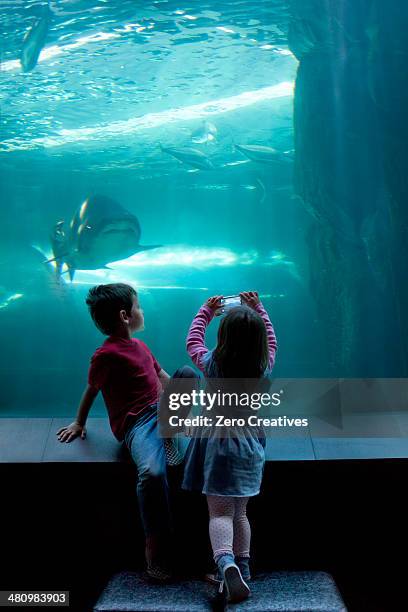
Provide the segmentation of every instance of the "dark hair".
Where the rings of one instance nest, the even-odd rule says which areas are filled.
[[[218,376],[228,378],[257,378],[262,377],[268,365],[269,353],[265,323],[258,313],[248,306],[242,305],[231,309],[221,321],[218,331],[218,342],[213,354],[213,359],[215,363]]]
[[[133,299],[138,294],[131,286],[121,283],[107,284],[95,286],[89,290],[86,300],[90,313],[95,324],[102,333],[109,335],[115,332],[119,322],[119,314],[120,310],[125,310],[128,315],[130,315],[133,303]]]

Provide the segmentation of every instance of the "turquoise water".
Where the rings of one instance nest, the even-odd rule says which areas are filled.
[[[73,415],[86,377],[90,356],[103,339],[90,320],[84,300],[90,286],[106,282],[128,282],[138,290],[147,325],[140,337],[149,345],[163,368],[170,372],[188,361],[183,343],[192,318],[203,301],[213,294],[232,294],[245,290],[258,290],[274,324],[279,344],[275,373],[278,377],[349,376],[403,376],[404,364],[396,344],[400,335],[394,311],[396,301],[388,290],[389,270],[379,265],[374,251],[377,217],[370,215],[356,242],[345,221],[331,235],[331,248],[341,242],[350,258],[363,257],[374,279],[382,274],[385,284],[374,300],[367,299],[367,276],[357,281],[365,316],[372,326],[381,317],[376,359],[366,361],[366,334],[360,330],[359,348],[339,365],[333,347],[343,326],[352,326],[352,320],[324,317],[337,299],[328,286],[329,303],[322,305],[324,286],[316,290],[316,275],[334,263],[321,259],[317,267],[311,243],[317,222],[308,202],[302,201],[298,167],[307,158],[299,156],[302,119],[294,118],[295,86],[300,54],[288,39],[293,8],[285,0],[203,2],[60,0],[50,2],[49,25],[36,66],[24,73],[19,62],[26,34],[45,13],[47,6],[26,0],[2,3],[1,107],[2,111],[0,245],[1,410],[3,415]],[[124,259],[104,261],[110,268],[77,269],[71,283],[64,267],[59,278],[54,263],[43,263],[53,257],[50,237],[57,221],[64,220],[66,229],[80,205],[96,193],[114,199],[140,221],[142,245],[161,245]],[[204,170],[180,161],[160,148],[192,148],[205,156],[211,167]],[[273,161],[253,161],[234,145],[258,145],[276,148]],[[383,202],[385,185],[372,185],[366,173],[362,181],[370,184],[370,201]],[[341,171],[345,151],[334,141],[333,150]],[[321,137],[328,125],[322,119],[315,140]],[[91,411],[94,416],[105,414],[101,402]],[[317,184],[331,182],[331,178],[317,173]],[[366,151],[358,144],[356,157],[362,162]],[[216,323],[209,332],[209,345],[215,341]],[[360,210],[354,208],[352,221],[361,220]],[[361,209],[366,205],[359,184]],[[344,273],[332,267],[332,276]],[[359,92],[358,78],[352,88]]]

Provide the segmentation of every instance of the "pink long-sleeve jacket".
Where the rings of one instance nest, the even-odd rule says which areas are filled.
[[[188,353],[193,362],[200,370],[204,372],[207,361],[209,350],[205,344],[205,335],[206,329],[214,316],[214,312],[205,303],[199,310],[193,320],[188,333],[186,343]],[[261,302],[254,308],[264,321],[267,332],[269,355],[268,371],[270,372],[274,366],[277,347],[277,342],[273,326],[267,313]]]

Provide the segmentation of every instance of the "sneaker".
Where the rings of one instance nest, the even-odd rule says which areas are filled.
[[[205,574],[205,575],[204,579],[208,582],[218,585],[218,587],[222,580],[222,578],[221,573],[219,569],[217,569],[213,571],[213,572]]]
[[[249,563],[249,558],[236,558],[236,563],[241,573],[242,578],[246,582],[250,581],[252,578],[250,574],[249,566],[248,561]],[[208,582],[219,585],[222,581],[222,575],[219,569],[215,569],[214,571],[206,574],[205,575],[204,579]]]
[[[246,581],[251,580],[250,570],[249,563],[249,557],[243,557],[235,556],[235,561],[240,570],[243,580]]]
[[[227,601],[233,603],[237,603],[247,599],[250,594],[250,589],[243,579],[238,566],[234,562],[229,562],[224,565],[222,570],[223,578],[218,591],[222,594],[225,588]]]
[[[166,570],[154,564],[147,565],[146,571],[149,578],[155,581],[160,582],[165,582],[171,580],[171,574]]]

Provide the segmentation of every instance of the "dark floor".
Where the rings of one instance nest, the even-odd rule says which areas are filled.
[[[1,556],[0,589],[70,590],[73,610],[88,611],[111,575],[122,570],[134,571],[143,567],[143,540],[138,517],[135,488],[135,469],[109,432],[105,419],[90,420],[87,440],[64,444],[57,442],[54,430],[60,425],[59,420],[29,419],[25,424],[4,420],[0,431],[2,499],[1,504]],[[385,451],[400,454],[401,450],[376,437],[361,447],[357,439],[320,438],[319,447],[312,437],[313,456],[304,457],[297,440],[282,438],[275,447],[275,461],[267,461],[261,495],[250,501],[249,512],[253,530],[252,553],[255,570],[318,570],[332,573],[350,612],[399,612],[406,609],[404,553],[407,549],[407,516],[406,487],[408,460],[386,457]],[[185,576],[200,576],[212,565],[207,532],[207,510],[203,496],[179,491],[181,468],[170,468],[177,536],[174,564]],[[371,450],[371,460],[360,459]]]

